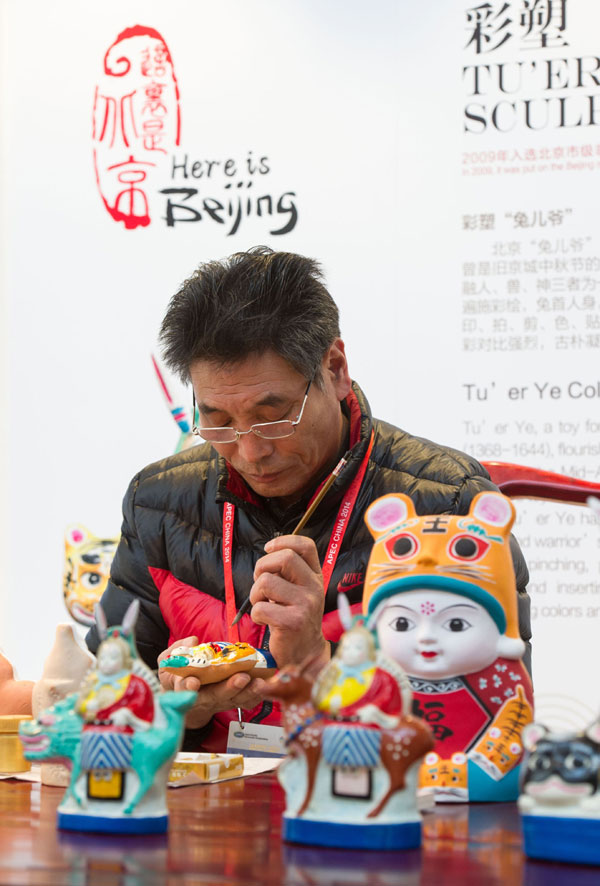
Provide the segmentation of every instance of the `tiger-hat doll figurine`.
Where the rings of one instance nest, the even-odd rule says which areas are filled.
[[[363,605],[369,626],[375,629],[382,652],[399,663],[409,677],[413,693],[414,712],[429,722],[435,737],[434,755],[422,765],[419,792],[433,794],[438,802],[507,801],[517,799],[519,770],[523,751],[521,732],[533,718],[533,696],[531,680],[521,660],[525,650],[518,628],[517,593],[509,541],[515,514],[511,501],[498,492],[481,492],[473,499],[468,515],[417,516],[411,498],[401,494],[386,495],[372,504],[364,517],[375,542],[367,569]],[[441,771],[448,772],[444,779],[438,778]]]

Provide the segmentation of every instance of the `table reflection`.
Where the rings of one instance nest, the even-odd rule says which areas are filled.
[[[594,868],[529,861],[523,857],[519,818],[514,804],[444,804],[423,815],[423,848],[401,852],[375,852],[320,848],[281,843],[281,823],[285,799],[273,773],[213,785],[181,788],[169,791],[170,826],[168,834],[143,836],[98,835],[56,830],[56,811],[64,790],[11,780],[0,782],[0,882],[12,886],[46,886],[50,883],[71,886],[194,886],[198,884],[316,886],[392,886],[431,886],[436,883],[545,886],[598,886],[600,871]]]

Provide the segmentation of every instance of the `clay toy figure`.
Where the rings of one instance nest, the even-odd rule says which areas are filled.
[[[72,624],[59,624],[56,629],[54,644],[45,661],[41,678],[34,684],[32,696],[32,713],[37,719],[45,710],[78,690],[85,676],[95,666],[95,657],[76,641]],[[55,761],[41,764],[41,782],[48,785],[66,787],[70,780],[70,771],[63,765]]]
[[[249,673],[251,677],[259,676],[266,679],[276,671],[276,664],[271,654],[266,650],[260,650],[244,642],[214,641],[199,644],[191,647],[183,646],[172,648],[170,656],[159,661],[159,667],[170,673],[182,676],[194,676],[204,685],[225,680],[236,673],[243,672]]]
[[[372,723],[378,726],[392,728],[398,724],[398,719],[403,710],[409,712],[412,694],[406,675],[394,662],[377,653],[374,635],[359,623],[343,634],[336,654],[320,673],[312,694],[317,708],[339,721],[358,721],[362,723]]]
[[[121,626],[109,628],[99,603],[96,610],[96,621],[102,641],[98,649],[97,667],[87,675],[78,691],[59,701],[34,720],[23,724],[20,731],[26,758],[33,761],[57,761],[66,763],[71,769],[70,782],[58,811],[58,826],[65,829],[117,833],[159,833],[167,830],[166,784],[171,764],[180,746],[183,732],[185,714],[195,700],[195,692],[162,692],[154,673],[138,658],[134,638],[134,627],[140,604],[135,600],[127,611]]]
[[[0,654],[0,715],[30,715],[32,711],[32,698],[33,682],[15,680],[14,671],[10,661]]]
[[[99,602],[108,582],[112,562],[118,544],[119,538],[101,538],[96,536],[81,524],[69,526],[65,533],[65,556],[63,578],[63,591],[66,608],[73,619],[79,623],[88,627],[94,624],[95,605]]]
[[[424,722],[410,714],[411,696],[410,686],[400,668],[376,651],[373,635],[364,626],[354,625],[343,636],[335,656],[318,677],[314,685],[307,675],[311,662],[283,668],[267,684],[266,695],[281,702],[286,742],[290,755],[279,768],[278,776],[286,792],[287,803],[284,818],[283,838],[293,842],[332,846],[375,849],[398,849],[419,846],[421,841],[420,818],[416,803],[417,776],[421,759],[434,746],[431,732]]]
[[[579,733],[551,734],[542,724],[532,723],[523,731],[523,741],[527,752],[524,762],[520,795],[518,803],[522,816],[525,854],[532,857],[565,862],[600,865],[600,718]]]
[[[368,625],[376,631],[381,650],[405,669],[414,695],[414,711],[431,724],[436,745],[421,770],[420,793],[432,793],[438,801],[505,801],[517,799],[520,761],[523,753],[521,731],[533,718],[532,684],[521,660],[525,648],[518,631],[517,596],[508,536],[516,515],[511,500],[496,492],[480,492],[473,500],[468,515],[417,516],[412,501],[405,495],[386,495],[372,504],[364,517],[375,540],[366,575],[363,605]]]

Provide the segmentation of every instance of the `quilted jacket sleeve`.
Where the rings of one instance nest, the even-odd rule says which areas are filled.
[[[140,611],[136,627],[136,643],[141,658],[154,670],[157,666],[157,657],[168,646],[168,630],[161,615],[158,599],[158,591],[151,577],[143,548],[136,532],[135,498],[139,482],[139,474],[131,482],[123,501],[123,522],[120,541],[112,566],[110,579],[101,601],[109,625],[120,625],[130,603],[137,598],[140,603]],[[92,627],[85,638],[90,651],[95,652],[100,642],[96,628]]]

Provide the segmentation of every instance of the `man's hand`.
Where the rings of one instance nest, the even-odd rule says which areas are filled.
[[[257,562],[254,573],[255,581],[250,593],[250,599],[253,605],[251,615],[255,623],[269,625],[271,634],[269,648],[280,668],[291,663],[300,663],[310,656],[316,657],[313,670],[327,662],[330,656],[330,648],[322,633],[322,621],[324,606],[324,594],[323,581],[318,554],[313,540],[303,536],[288,535],[274,538],[265,545],[266,555]]]
[[[220,683],[209,684],[203,687],[196,677],[183,677],[166,672],[159,667],[159,678],[163,689],[177,691],[188,690],[197,691],[197,700],[186,716],[186,727],[194,729],[199,728],[207,724],[216,712],[238,708],[248,710],[253,708],[263,700],[264,680],[258,678],[252,679],[247,673],[239,673]],[[175,642],[159,656],[159,662],[170,655],[173,649],[179,646],[193,646],[199,643],[198,637],[192,636]]]

